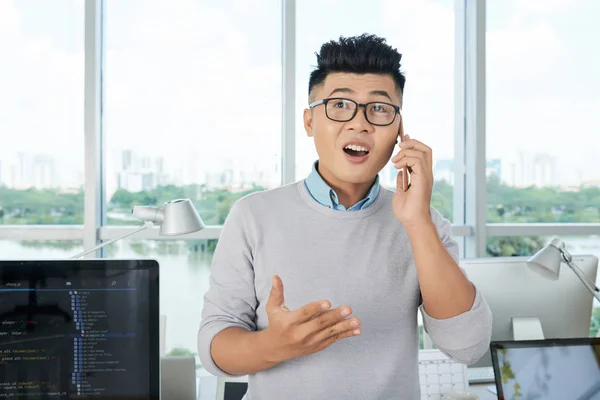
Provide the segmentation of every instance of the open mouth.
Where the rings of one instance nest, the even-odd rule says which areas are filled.
[[[344,152],[349,155],[355,157],[361,157],[367,155],[369,152],[365,147],[356,145],[349,145],[344,148]]]

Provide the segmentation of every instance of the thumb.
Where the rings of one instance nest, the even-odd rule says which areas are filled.
[[[279,310],[285,307],[284,296],[284,290],[283,283],[281,279],[278,275],[274,275],[272,281],[272,286],[269,297],[267,303],[267,311],[274,311]]]

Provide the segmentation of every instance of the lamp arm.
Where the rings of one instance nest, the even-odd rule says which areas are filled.
[[[600,301],[600,294],[597,287],[592,283],[590,281],[581,270],[575,263],[571,261],[567,261],[567,265],[568,265],[587,288],[594,296],[594,297]]]
[[[130,232],[124,235],[111,240],[107,242],[104,242],[98,245],[91,249],[90,249],[71,257],[71,259],[76,259],[93,252],[115,242],[132,235],[148,228],[154,224],[148,221],[141,226],[137,229]]]

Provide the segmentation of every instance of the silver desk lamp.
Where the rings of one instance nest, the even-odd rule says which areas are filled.
[[[526,263],[530,270],[547,279],[554,280],[558,280],[562,261],[567,264],[590,292],[600,301],[600,291],[594,284],[573,261],[572,257],[565,248],[564,241],[557,237],[554,237],[540,250],[528,259]],[[540,340],[545,338],[539,317],[516,317],[512,318],[513,340]]]
[[[572,256],[567,251],[563,240],[555,236],[549,241],[547,245],[531,257],[527,262],[529,268],[545,278],[552,280],[556,280],[559,278],[560,266],[563,261],[569,266],[594,297],[600,301],[600,290],[583,272],[572,260]]]
[[[190,199],[178,199],[166,202],[162,208],[147,206],[135,206],[132,211],[133,216],[145,222],[142,226],[137,229],[122,236],[100,244],[92,249],[87,250],[70,258],[76,259],[88,254],[124,238],[146,229],[154,225],[160,225],[159,235],[164,236],[177,236],[199,231],[206,227]]]

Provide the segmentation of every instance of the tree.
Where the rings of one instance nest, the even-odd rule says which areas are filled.
[[[545,245],[543,238],[535,236],[533,237],[522,237],[517,236],[513,237],[491,237],[486,239],[486,252],[488,256],[498,257],[515,256],[528,256],[533,254]]]
[[[491,223],[582,222],[600,222],[600,188],[589,188],[581,187],[574,190],[565,191],[557,187],[538,187],[516,188],[502,184],[496,175],[491,175],[487,182],[487,221]],[[109,212],[108,223],[112,225],[131,225],[130,210],[136,205],[161,206],[167,201],[179,198],[190,198],[207,225],[223,225],[232,206],[238,199],[253,192],[264,190],[262,186],[240,191],[233,191],[209,188],[204,185],[193,184],[184,186],[164,185],[148,191],[130,192],[124,189],[116,190],[106,207]],[[18,190],[0,186],[0,224],[83,224],[83,215],[84,193],[82,189],[70,193],[53,189],[36,189]],[[488,255],[516,255],[529,254],[538,247],[540,238],[488,238]],[[453,188],[447,181],[435,181],[431,203],[446,218],[453,220]],[[121,214],[121,218],[112,217]]]
[[[167,353],[167,356],[174,357],[184,357],[191,356],[195,357],[197,354],[193,352],[189,349],[181,347],[177,347],[172,349]]]

